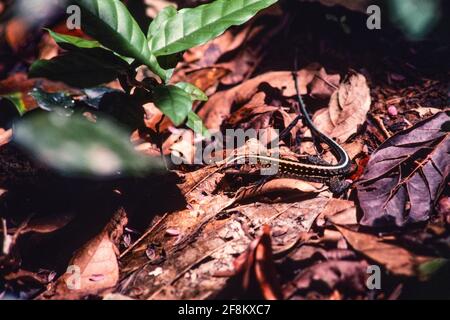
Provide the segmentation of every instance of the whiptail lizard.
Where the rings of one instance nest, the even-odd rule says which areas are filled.
[[[306,109],[305,104],[299,92],[298,81],[295,72],[294,77],[297,96],[299,102],[301,114],[305,123],[311,131],[312,135],[313,135],[322,142],[329,146],[331,151],[338,161],[337,164],[331,165],[313,164],[300,162],[292,160],[261,155],[238,155],[232,156],[224,160],[222,164],[228,165],[243,159],[277,166],[279,173],[296,177],[313,179],[326,180],[333,178],[342,178],[349,174],[351,169],[351,162],[347,153],[340,145],[316,128]]]

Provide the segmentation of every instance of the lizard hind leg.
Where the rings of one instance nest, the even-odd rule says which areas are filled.
[[[343,194],[351,187],[352,183],[346,180],[345,181],[342,177],[336,176],[334,176],[329,179],[328,185],[330,190],[334,195],[339,196]]]

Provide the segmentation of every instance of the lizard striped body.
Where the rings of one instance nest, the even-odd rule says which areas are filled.
[[[301,114],[306,124],[311,131],[312,134],[322,142],[329,146],[338,163],[334,165],[311,164],[290,160],[260,155],[244,155],[232,156],[225,160],[225,164],[230,164],[234,162],[245,160],[253,161],[260,164],[264,163],[274,165],[278,167],[277,172],[283,174],[301,178],[324,179],[329,179],[334,177],[341,178],[349,174],[351,167],[351,162],[347,153],[340,145],[316,128],[306,109],[305,103],[299,93],[297,77],[294,74],[295,83]]]

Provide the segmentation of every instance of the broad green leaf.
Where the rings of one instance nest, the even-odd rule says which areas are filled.
[[[94,124],[81,116],[63,117],[55,113],[40,113],[16,123],[15,132],[15,141],[47,165],[67,175],[86,176],[97,176],[101,177],[114,176],[119,173],[128,174],[139,174],[144,172],[160,170],[162,166],[160,162],[153,158],[146,157],[137,153],[130,143],[126,133],[112,121],[103,119]]]
[[[67,50],[72,50],[76,48],[103,48],[109,50],[101,45],[98,41],[84,39],[82,38],[56,33],[49,29],[46,29],[59,46]],[[135,60],[132,58],[128,58],[124,56],[117,55],[129,64],[130,64]]]
[[[148,66],[151,70],[165,81],[167,80],[167,72],[159,66],[156,57],[153,56],[148,47],[148,42],[146,37],[135,20],[131,15],[125,5],[119,0],[72,0],[73,3],[80,6],[82,17],[82,27],[85,32],[94,38],[106,47],[124,56],[134,58],[139,62]]]
[[[71,86],[82,88],[92,87],[115,80],[120,72],[125,72],[128,68],[128,64],[108,50],[100,48],[94,48],[90,49],[81,49],[74,51],[69,51],[50,60],[37,60],[31,67],[29,73],[30,78],[42,77],[57,81],[61,81]]]
[[[188,115],[188,120],[187,118],[186,126],[193,130],[195,132],[200,134],[205,137],[210,137],[211,135],[207,128],[204,126],[203,122],[199,116],[193,111],[190,111]]]
[[[22,115],[26,113],[27,111],[25,104],[22,98],[22,93],[20,92],[15,92],[17,93],[13,93],[5,95],[0,96],[1,97],[9,100],[16,108],[20,115]]]
[[[208,98],[205,93],[194,85],[189,83],[183,82],[179,82],[174,85],[182,89],[186,92],[191,96],[192,100],[206,101],[209,99]]]
[[[49,32],[50,35],[56,42],[57,43],[61,45],[67,44],[75,46],[79,48],[100,48],[101,44],[97,41],[84,39],[83,38],[57,33],[49,29],[45,29]]]
[[[259,11],[277,2],[277,0],[217,0],[211,3],[199,6],[195,8],[189,8],[180,10],[176,15],[169,18],[158,28],[158,32],[149,40],[151,52],[156,56],[167,55],[183,51],[204,43],[218,36],[231,26],[243,24],[252,17]]]
[[[172,121],[177,126],[183,123],[191,110],[192,106],[192,101],[190,95],[182,89],[172,85],[162,86],[154,88],[154,102],[157,107],[162,111],[164,115],[168,116]]]
[[[48,93],[39,88],[33,88],[30,94],[36,101],[39,107],[44,110],[49,111],[63,111],[64,114],[69,115],[73,114],[73,109],[75,102],[70,95],[64,92]]]
[[[149,27],[147,35],[147,38],[151,39],[150,38],[158,34],[162,25],[170,18],[176,15],[177,14],[177,10],[174,6],[169,5],[159,12],[155,19],[152,22]]]

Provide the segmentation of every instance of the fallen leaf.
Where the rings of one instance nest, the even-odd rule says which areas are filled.
[[[209,101],[205,104],[198,114],[204,120],[205,125],[208,129],[217,130],[220,126],[224,119],[228,117],[233,106],[241,106],[250,101],[259,90],[259,86],[263,83],[267,83],[273,88],[277,89],[286,97],[291,97],[296,95],[295,84],[291,72],[281,71],[276,71],[263,74],[249,80],[226,91],[219,92],[210,97]],[[299,89],[302,94],[306,94],[308,85],[320,71],[320,67],[316,64],[313,64],[297,72],[299,83]]]
[[[2,128],[0,128],[0,147],[10,142],[12,138],[12,129],[6,130],[6,131]]]
[[[270,233],[270,228],[268,225],[264,225],[262,229],[262,235],[251,243],[247,251],[240,256],[235,261],[236,277],[241,281],[243,292],[240,294],[247,297],[260,295],[267,300],[274,300],[281,299],[282,297],[280,286],[278,282],[277,275],[272,255],[272,251]]]
[[[73,271],[63,274],[52,287],[37,298],[42,299],[79,299],[90,294],[97,294],[107,289],[113,288],[119,279],[119,268],[117,260],[118,251],[117,246],[124,227],[128,221],[125,211],[120,208],[102,232],[94,238],[89,241],[75,253],[69,264],[69,268],[71,267]]]
[[[319,130],[341,143],[345,142],[350,136],[356,133],[359,128],[366,121],[367,113],[370,109],[371,101],[370,90],[363,75],[354,73],[349,76],[339,87],[337,91],[335,91],[331,97],[328,109],[323,109],[315,114],[313,120]]]
[[[448,113],[441,112],[405,130],[400,132],[384,142],[372,155],[361,180],[357,185],[358,199],[364,214],[360,224],[370,226],[383,226],[395,224],[398,226],[427,220],[432,212],[433,205],[438,198],[441,186],[448,175],[450,168],[448,155],[450,151],[450,142],[448,132],[442,131],[442,126],[450,118]]]
[[[237,192],[235,200],[237,202],[250,199],[251,198],[259,197],[263,195],[275,193],[285,195],[291,192],[297,195],[301,194],[304,195],[313,194],[317,194],[327,189],[327,187],[320,183],[309,182],[297,179],[282,178],[278,179],[271,180],[267,182],[260,186],[259,185],[247,187],[242,188]]]
[[[325,208],[317,218],[316,223],[319,226],[324,226],[326,221],[330,221],[333,223],[341,225],[355,225],[358,223],[357,216],[357,210],[353,201],[337,199],[330,199]]]
[[[336,227],[346,239],[353,249],[361,253],[367,257],[380,264],[393,274],[400,276],[414,276],[418,274],[418,266],[434,258],[416,255],[403,248],[393,244],[382,242],[378,237],[360,232],[356,232],[340,226],[336,224]]]

